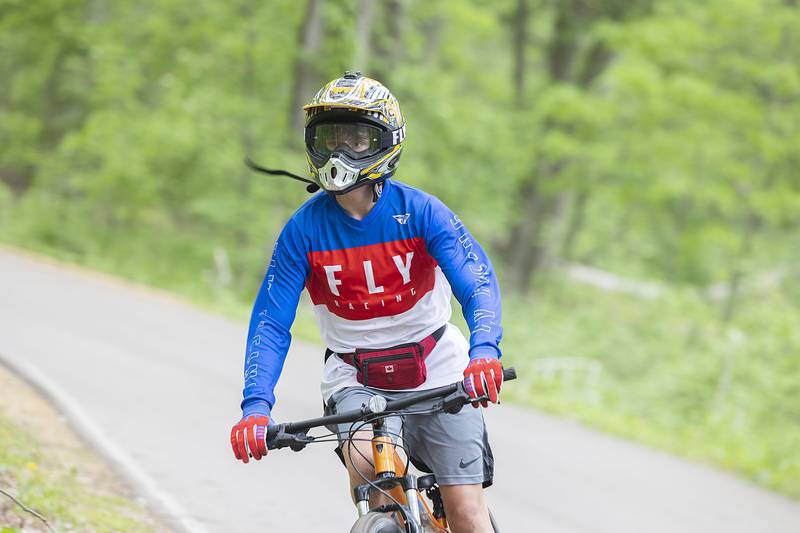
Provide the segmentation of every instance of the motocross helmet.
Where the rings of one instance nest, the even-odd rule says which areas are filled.
[[[345,72],[344,76],[327,83],[304,108],[305,114],[305,140],[307,159],[312,179],[327,193],[342,194],[369,183],[377,184],[393,172],[398,162],[405,136],[405,124],[397,101],[387,88],[377,81],[364,76],[359,72]]]

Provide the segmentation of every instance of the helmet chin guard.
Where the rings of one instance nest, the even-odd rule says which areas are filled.
[[[334,193],[341,193],[351,188],[358,180],[361,171],[355,166],[346,161],[347,157],[337,154],[333,154],[325,164],[317,171],[317,176],[321,185],[324,190]]]

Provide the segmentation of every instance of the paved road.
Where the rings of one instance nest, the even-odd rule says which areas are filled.
[[[229,427],[236,418],[245,327],[151,291],[72,268],[66,268],[0,249],[0,355],[33,368],[67,392],[103,432],[184,508],[191,517],[211,532],[318,531],[347,531],[354,515],[346,493],[344,472],[327,445],[312,446],[301,454],[278,451],[259,463],[238,464],[232,459],[228,441]],[[756,488],[736,478],[530,411],[506,405],[488,411],[487,418],[497,461],[496,485],[488,491],[490,502],[506,532],[587,533],[763,533],[800,533],[800,504]],[[319,347],[295,343],[277,392],[281,420],[319,415],[320,401],[316,383],[321,370]]]

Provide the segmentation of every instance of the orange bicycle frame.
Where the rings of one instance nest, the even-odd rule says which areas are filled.
[[[375,475],[377,481],[393,480],[397,478],[406,479],[406,465],[396,450],[392,438],[383,429],[383,420],[378,420],[373,425],[373,436],[371,443]],[[438,528],[443,532],[447,532],[446,517],[436,518],[427,503],[420,490],[415,485],[409,489],[417,492],[415,500],[421,502],[426,515],[428,523]],[[411,507],[407,493],[400,485],[394,484],[387,492],[396,500],[402,504]]]

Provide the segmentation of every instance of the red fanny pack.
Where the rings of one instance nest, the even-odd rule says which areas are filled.
[[[427,368],[424,360],[431,352],[446,329],[446,324],[420,342],[409,343],[383,349],[357,349],[355,353],[339,354],[340,358],[357,369],[357,381],[366,386],[390,390],[402,390],[416,387],[425,382],[427,375]]]

